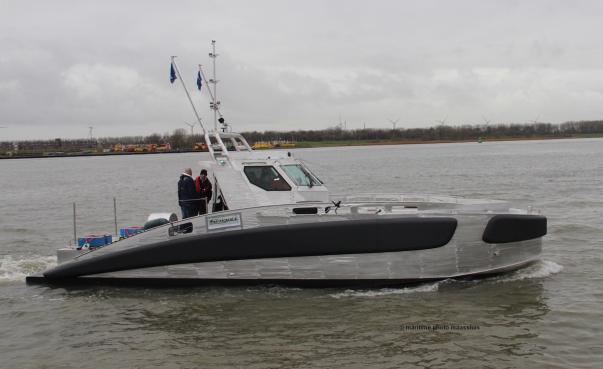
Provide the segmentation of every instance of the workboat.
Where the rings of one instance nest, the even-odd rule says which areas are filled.
[[[542,238],[547,232],[547,219],[531,207],[518,210],[505,201],[424,195],[380,194],[332,195],[323,181],[302,161],[286,150],[268,150],[254,151],[242,135],[229,131],[220,113],[214,90],[211,105],[223,129],[203,130],[208,150],[200,165],[209,171],[214,193],[208,206],[209,214],[178,220],[173,213],[151,215],[142,232],[93,250],[59,250],[57,266],[37,275],[27,277],[27,282],[57,284],[79,283],[167,285],[282,284],[304,286],[367,286],[390,285],[502,273],[522,267],[538,259],[542,248]],[[173,68],[179,77],[178,67],[172,58]]]

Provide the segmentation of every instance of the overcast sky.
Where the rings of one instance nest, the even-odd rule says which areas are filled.
[[[391,127],[389,119],[399,119],[398,127],[434,126],[439,119],[451,125],[483,123],[483,117],[494,122],[561,121],[603,119],[603,2],[599,1],[283,1],[109,1],[57,1],[0,0],[0,127],[0,140],[87,137],[89,126],[94,126],[94,136],[146,135],[171,131],[195,120],[180,84],[169,85],[169,55],[176,55],[184,78],[205,121],[211,124],[207,90],[193,91],[197,63],[210,65],[208,55],[212,39],[218,40],[218,93],[224,115],[237,131],[258,130],[320,129],[338,124],[340,115],[349,128]]]

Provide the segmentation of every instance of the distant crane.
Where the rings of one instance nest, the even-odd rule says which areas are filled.
[[[396,124],[399,122],[400,118],[399,118],[395,120],[389,119],[388,119],[390,123],[391,123],[393,128],[391,129],[396,130]]]

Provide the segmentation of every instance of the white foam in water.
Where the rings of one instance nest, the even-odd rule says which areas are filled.
[[[55,265],[56,265],[56,257],[50,256],[27,256],[22,258],[6,255],[1,257],[0,258],[0,282],[24,281],[26,276],[32,274],[40,272]]]
[[[557,273],[561,272],[564,267],[552,261],[545,260],[541,260],[525,268],[521,269],[509,274],[498,277],[500,281],[516,281],[528,279],[540,278],[544,278]]]
[[[448,280],[444,280],[431,283],[423,284],[417,286],[400,288],[385,288],[373,290],[347,290],[343,292],[329,295],[332,297],[339,299],[339,298],[352,297],[374,297],[391,295],[395,295],[415,293],[435,292],[438,291],[440,285]]]
[[[347,290],[343,292],[329,295],[334,298],[359,297],[374,297],[391,295],[415,293],[436,292],[442,284],[454,280],[443,280],[437,282],[419,285],[420,286],[401,288],[386,288],[374,290]],[[564,267],[552,261],[545,260],[541,260],[525,268],[494,278],[496,282],[507,282],[518,281],[528,279],[533,279],[544,278],[559,273]]]

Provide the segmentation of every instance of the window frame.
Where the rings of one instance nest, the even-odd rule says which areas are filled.
[[[296,163],[294,164],[284,164],[280,165],[284,173],[296,186],[301,187],[307,187],[322,186],[325,184],[309,170],[301,164]],[[293,176],[288,172],[286,167],[297,167],[308,176],[310,177],[310,184],[299,184]]]
[[[276,167],[272,165],[267,164],[265,165],[248,165],[244,166],[243,171],[248,182],[253,185],[265,191],[273,192],[271,191],[280,192],[287,192],[292,191],[292,187],[285,178],[285,177]],[[281,183],[285,185],[282,189],[276,188],[266,188],[260,183],[255,183],[250,177],[250,175],[247,170],[249,168],[270,168],[276,173],[278,177],[272,179],[273,183],[276,181],[282,181]]]

